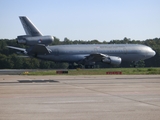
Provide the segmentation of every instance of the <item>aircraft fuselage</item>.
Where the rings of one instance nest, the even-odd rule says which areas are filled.
[[[38,55],[37,57],[42,59],[51,60],[57,62],[77,62],[84,59],[84,58],[90,54],[102,53],[106,55],[112,56],[116,56],[120,57],[123,61],[135,61],[144,60],[154,56],[155,54],[155,52],[149,47],[144,45],[134,44],[85,44],[81,45],[77,44],[78,45],[60,45],[48,46],[47,48],[51,50],[52,51],[50,54],[46,55]]]

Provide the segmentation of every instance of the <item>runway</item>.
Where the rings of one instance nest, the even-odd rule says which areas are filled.
[[[0,120],[40,120],[105,120],[107,119],[112,120],[160,120],[160,75],[97,75],[85,76],[81,75],[77,76],[62,75],[46,76],[5,75],[4,75],[0,75]]]
[[[36,71],[36,69],[0,69],[0,75],[19,75],[23,73],[23,72],[30,71],[28,72],[32,71]]]

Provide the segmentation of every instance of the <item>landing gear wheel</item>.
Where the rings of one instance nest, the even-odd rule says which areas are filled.
[[[85,65],[85,67],[86,69],[93,68],[95,67],[92,65]]]
[[[68,69],[72,69],[83,68],[83,66],[82,65],[78,65],[70,64],[68,67]]]
[[[68,69],[75,69],[74,66],[75,65],[70,65],[69,64]]]
[[[135,69],[137,66],[137,61],[133,63],[135,64],[133,65]]]

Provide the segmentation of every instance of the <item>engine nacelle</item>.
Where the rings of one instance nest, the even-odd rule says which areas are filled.
[[[33,37],[25,35],[23,36],[18,36],[17,39],[17,43],[19,44],[23,44],[31,46],[39,44],[43,44],[48,45],[52,43],[54,39],[52,36],[37,36]]]
[[[121,58],[119,57],[113,56],[109,56],[105,58],[101,61],[103,62],[114,65],[120,65],[121,63]]]

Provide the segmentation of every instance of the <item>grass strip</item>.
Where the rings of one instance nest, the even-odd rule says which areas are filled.
[[[106,75],[106,72],[114,72],[118,71],[122,72],[122,75],[140,75],[144,74],[142,75],[153,74],[160,74],[160,68],[106,68],[104,69],[78,69],[68,70],[66,68],[65,72],[67,70],[68,72],[68,74],[58,74],[55,72],[60,70],[47,70],[43,71],[43,70],[31,72],[27,72],[27,71],[21,74],[26,75]]]

